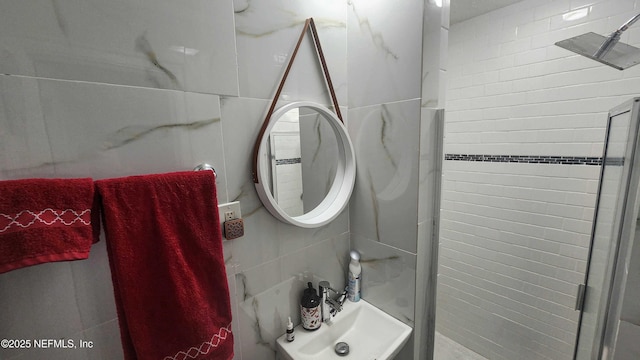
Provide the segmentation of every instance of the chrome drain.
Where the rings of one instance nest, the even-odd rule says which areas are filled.
[[[344,356],[348,355],[349,351],[349,345],[345,342],[340,342],[335,345],[335,350],[336,354],[340,356]]]

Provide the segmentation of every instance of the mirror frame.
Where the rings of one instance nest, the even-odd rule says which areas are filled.
[[[347,206],[355,184],[356,171],[355,154],[352,142],[348,135],[346,127],[338,117],[331,110],[324,106],[310,101],[299,101],[287,104],[276,110],[269,119],[269,123],[265,130],[264,135],[259,139],[256,171],[257,182],[255,184],[256,190],[265,208],[275,217],[283,222],[305,228],[315,228],[325,225],[335,219]],[[299,216],[291,216],[284,212],[275,200],[267,185],[270,181],[268,171],[264,168],[269,160],[266,148],[270,132],[278,120],[290,109],[305,107],[318,111],[331,126],[337,139],[338,151],[338,163],[333,183],[323,201],[311,211]]]

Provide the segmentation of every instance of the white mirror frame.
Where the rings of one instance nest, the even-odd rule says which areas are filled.
[[[305,228],[315,228],[325,225],[335,219],[347,206],[355,184],[356,169],[354,149],[346,128],[337,116],[330,109],[317,103],[306,101],[300,101],[286,104],[275,111],[269,120],[269,123],[261,140],[259,146],[256,172],[258,181],[255,185],[258,195],[266,209],[279,220],[289,224]],[[338,163],[335,178],[329,192],[321,203],[311,211],[299,216],[291,216],[282,210],[274,198],[267,185],[270,181],[268,167],[269,161],[267,149],[267,142],[271,131],[278,119],[290,110],[302,107],[311,108],[321,114],[328,122],[333,130],[337,140],[338,150]]]

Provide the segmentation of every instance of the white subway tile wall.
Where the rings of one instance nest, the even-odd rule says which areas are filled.
[[[571,359],[576,335],[578,313],[573,310],[576,288],[584,276],[599,174],[599,165],[537,163],[478,161],[475,155],[528,155],[543,158],[559,156],[589,159],[601,157],[608,109],[640,94],[640,66],[619,71],[555,46],[554,42],[591,31],[606,35],[640,11],[640,0],[597,1],[555,0],[526,0],[452,26],[449,33],[449,53],[445,135],[445,153],[450,155],[444,164],[437,311],[437,330],[444,335],[489,359]],[[640,31],[633,27],[621,40],[635,46],[640,46]],[[585,17],[571,21],[564,20],[563,15],[579,10]]]

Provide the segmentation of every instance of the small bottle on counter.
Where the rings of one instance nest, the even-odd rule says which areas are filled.
[[[349,265],[348,282],[348,293],[347,297],[350,301],[354,302],[358,302],[361,297],[361,276],[362,268],[360,262],[360,255],[357,250],[352,250],[350,253],[351,260]]]
[[[293,324],[290,317],[288,317],[288,322],[286,330],[286,339],[289,343],[290,342],[294,341],[295,337],[294,333],[294,329]]]

